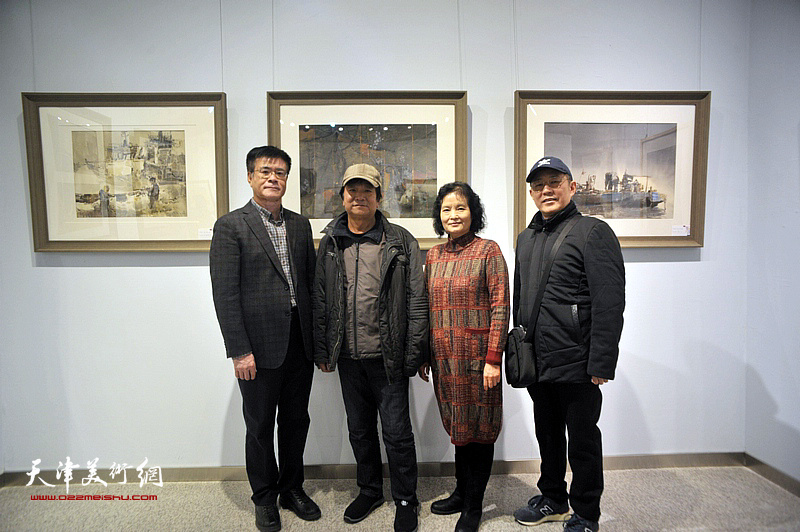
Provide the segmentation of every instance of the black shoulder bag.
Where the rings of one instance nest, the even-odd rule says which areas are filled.
[[[581,217],[575,215],[566,224],[551,249],[539,282],[538,291],[531,310],[528,329],[520,325],[513,328],[509,331],[507,340],[505,361],[506,379],[509,385],[516,388],[525,388],[535,383],[538,378],[533,341],[535,327],[544,293],[551,269],[558,249],[563,241]]]

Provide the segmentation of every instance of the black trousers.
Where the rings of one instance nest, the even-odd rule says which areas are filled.
[[[527,388],[533,401],[535,432],[541,455],[541,473],[537,486],[543,495],[559,503],[569,502],[575,513],[588,520],[598,521],[600,516],[600,500],[604,485],[603,476],[601,432],[597,425],[600,415],[602,403],[602,395],[598,386],[591,383],[577,384],[537,383]],[[572,471],[572,480],[568,495],[565,478],[567,457]],[[568,443],[564,430],[569,436]]]
[[[286,357],[282,365],[275,369],[257,368],[255,380],[238,380],[243,402],[243,412],[247,431],[245,445],[246,470],[253,494],[252,499],[257,506],[275,503],[278,495],[290,489],[302,486],[304,480],[303,465],[303,454],[310,423],[308,407],[313,375],[313,363],[307,359],[304,350],[297,311],[292,314],[290,340]],[[276,461],[273,439],[277,412],[278,457]]]
[[[388,461],[392,496],[393,500],[418,504],[416,493],[418,473],[414,438],[410,419],[408,378],[404,377],[397,382],[389,383],[382,359],[353,360],[348,358],[339,358],[338,369],[347,419],[349,437],[357,465],[357,482],[361,493],[373,497],[382,496],[382,462],[378,431],[378,417],[380,417],[383,440]]]

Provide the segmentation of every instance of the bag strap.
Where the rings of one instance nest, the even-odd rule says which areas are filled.
[[[547,261],[542,272],[538,287],[538,291],[533,305],[524,340],[526,342],[532,342],[536,323],[544,293],[551,269],[557,252],[561,244],[566,237],[582,216],[574,216],[568,220],[559,235],[550,251]]]

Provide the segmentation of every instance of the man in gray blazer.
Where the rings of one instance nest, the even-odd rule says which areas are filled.
[[[315,266],[315,254],[309,219],[282,207],[282,202],[291,165],[290,155],[276,147],[263,146],[252,149],[247,156],[247,179],[253,191],[253,198],[243,207],[221,217],[214,226],[210,255],[210,268],[214,302],[228,357],[232,359],[234,371],[242,394],[244,418],[247,430],[245,450],[247,475],[253,492],[257,528],[263,531],[276,532],[282,528],[276,501],[305,520],[317,520],[321,515],[320,509],[303,490],[303,454],[310,421],[308,406],[313,374],[312,314],[310,296]],[[278,424],[278,464],[275,455],[273,440],[276,411]]]

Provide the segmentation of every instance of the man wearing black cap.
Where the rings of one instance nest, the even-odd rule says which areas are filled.
[[[428,358],[428,310],[421,252],[417,242],[407,230],[389,222],[377,208],[381,198],[381,175],[372,165],[360,163],[350,166],[345,172],[340,193],[345,211],[325,228],[318,250],[313,295],[313,307],[315,338],[315,362],[322,371],[329,372],[338,367],[350,441],[356,461],[359,495],[344,511],[344,521],[352,524],[363,520],[384,502],[382,483],[382,463],[377,426],[379,416],[389,467],[392,497],[396,505],[394,528],[396,532],[413,532],[418,525],[417,462],[409,409],[409,379]]]
[[[513,514],[518,523],[528,525],[568,520],[570,504],[574,513],[564,527],[568,531],[598,531],[603,483],[601,432],[598,427],[602,401],[599,386],[614,378],[624,311],[624,264],[618,240],[609,226],[601,220],[580,215],[572,199],[577,187],[566,164],[555,157],[544,157],[535,163],[527,177],[531,196],[539,211],[517,239],[513,302],[514,322],[528,328],[527,339],[533,343],[537,370],[537,382],[527,388],[534,405],[535,431],[541,454],[541,473],[537,486],[541,492]],[[567,457],[573,473],[569,494],[565,480]],[[547,276],[547,265],[550,260],[552,265]]]

